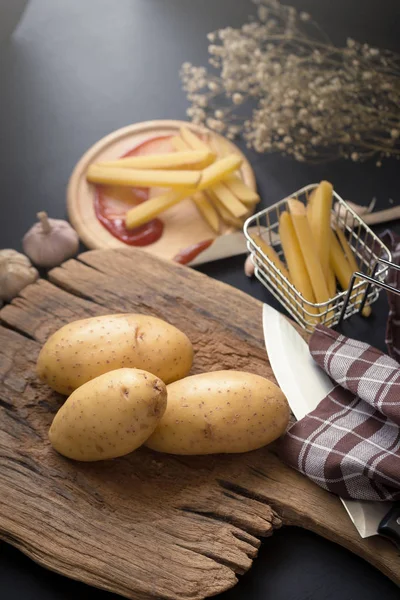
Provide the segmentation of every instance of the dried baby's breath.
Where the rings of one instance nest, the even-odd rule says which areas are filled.
[[[379,164],[386,157],[400,157],[400,59],[399,55],[348,39],[345,48],[336,48],[308,14],[280,4],[277,0],[252,0],[258,5],[256,18],[237,29],[229,27],[208,34],[211,70],[186,63],[181,68],[183,87],[191,104],[187,114],[195,124],[203,124],[231,138],[242,135],[249,146],[259,152],[279,152],[292,156],[299,161],[322,161],[340,158],[361,161],[374,156]]]

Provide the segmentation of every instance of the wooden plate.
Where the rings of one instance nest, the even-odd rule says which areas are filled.
[[[218,134],[186,122],[171,120],[154,120],[131,125],[118,130],[103,138],[91,147],[78,162],[70,178],[67,193],[67,202],[69,218],[84,244],[89,248],[130,248],[128,246],[111,235],[97,219],[94,208],[94,187],[86,181],[86,172],[89,165],[94,162],[117,158],[147,139],[158,136],[176,134],[184,124],[197,133],[208,132],[211,137],[222,138]],[[199,214],[189,197],[160,215],[164,223],[164,233],[158,241],[141,249],[160,257],[172,258],[181,250],[202,241],[218,237]],[[243,160],[241,174],[245,183],[255,190],[256,184],[254,173],[250,164],[241,151],[233,144],[226,140],[233,152],[239,153]],[[221,235],[233,231],[227,226],[222,230]]]

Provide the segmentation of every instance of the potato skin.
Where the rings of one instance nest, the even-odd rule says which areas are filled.
[[[193,350],[191,342],[183,332],[163,320],[150,316],[135,314],[118,314],[102,316],[76,321],[65,325],[51,336],[42,348],[37,361],[37,373],[39,378],[59,393],[67,395],[88,381],[106,372],[125,367],[143,369],[161,378],[166,384],[188,375],[193,359]]]
[[[143,444],[155,428],[165,411],[167,404],[167,393],[165,384],[158,378],[143,370],[124,368],[101,375],[74,391],[57,413],[49,430],[49,438],[52,445],[60,454],[72,459],[82,461],[93,461],[109,459],[128,454]]]
[[[157,427],[145,444],[149,448],[161,452],[184,455],[247,452],[261,447],[271,442],[283,434],[288,424],[290,411],[285,397],[282,392],[275,384],[257,375],[238,371],[217,371],[188,377],[167,386],[168,400],[167,409]]]

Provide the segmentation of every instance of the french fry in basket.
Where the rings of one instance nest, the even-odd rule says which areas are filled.
[[[256,234],[252,234],[251,237],[255,243],[270,260],[281,273],[285,277],[291,282],[291,278],[289,272],[285,266],[272,246],[271,246],[260,236]]]
[[[286,210],[280,215],[279,222],[279,234],[290,276],[290,280],[307,302],[315,303],[315,298],[310,279],[296,234],[291,216]],[[317,314],[316,308],[306,305],[305,308],[309,313]],[[315,324],[317,320],[307,316],[307,321],[311,322]]]
[[[220,223],[218,214],[214,206],[211,201],[204,192],[197,192],[192,195],[192,200],[196,207],[198,211],[204,219],[217,234],[219,231],[219,225]]]
[[[333,185],[327,181],[321,181],[318,187],[314,189],[309,199],[307,210],[307,216],[314,239],[320,262],[325,278],[330,297],[334,296],[336,292],[336,284],[335,277],[330,265],[330,252],[329,247],[331,238],[330,235],[330,225],[333,195]]]
[[[89,182],[100,184],[108,184],[124,186],[159,187],[185,188],[196,188],[200,181],[204,172],[211,167],[206,167],[205,171],[184,170],[180,171],[143,169],[143,170],[136,169],[100,167],[94,164],[89,166],[86,177]]]
[[[339,282],[343,290],[347,290],[349,286],[353,271],[352,270],[347,260],[343,250],[340,245],[339,241],[335,235],[335,233],[331,230],[330,260],[332,267]]]
[[[318,252],[307,216],[306,208],[302,202],[294,199],[289,199],[288,202],[290,213],[295,231],[313,290],[317,303],[323,303],[329,300],[330,296],[321,264]]]
[[[331,267],[329,262],[327,267],[326,274],[326,282],[328,287],[329,295],[332,299],[336,294],[337,289],[336,286],[336,279],[333,271]]]
[[[349,244],[343,231],[339,227],[335,227],[335,231],[341,245],[346,258],[353,272],[358,271],[359,267],[353,252]]]
[[[336,231],[337,237],[331,229],[331,242],[330,259],[332,267],[339,282],[343,290],[347,290],[350,285],[352,276],[354,272],[359,270],[359,267],[353,254],[351,248],[346,239],[343,232],[337,227]],[[365,317],[370,317],[372,310],[370,306],[364,306],[361,314]],[[360,291],[355,300],[361,302],[365,291]],[[348,256],[352,256],[349,261]],[[357,284],[357,278],[355,282]]]
[[[127,229],[132,229],[146,223],[157,216],[164,211],[178,203],[190,195],[191,191],[189,190],[184,190],[180,191],[173,191],[150,199],[136,206],[128,211],[125,216],[125,221]]]
[[[239,218],[245,216],[248,212],[248,207],[241,203],[237,198],[225,184],[222,181],[212,186],[212,189],[215,195],[230,213]]]
[[[186,150],[184,151],[159,154],[135,156],[122,158],[115,160],[96,163],[98,167],[111,167],[137,169],[192,169],[196,170],[203,169],[214,161],[214,156],[210,151],[196,150]]]

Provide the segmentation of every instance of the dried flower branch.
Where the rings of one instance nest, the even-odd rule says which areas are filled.
[[[383,157],[400,157],[400,56],[386,50],[382,50],[348,39],[345,48],[336,48],[308,14],[280,4],[277,0],[252,0],[258,7],[258,20],[250,21],[237,30],[230,27],[208,34],[210,61],[213,71],[186,63],[182,66],[181,75],[184,89],[191,104],[187,113],[194,123],[204,124],[232,139],[239,135],[243,136],[248,146],[259,152],[279,152],[301,161],[317,162],[342,158],[360,161],[375,156],[379,167]]]

